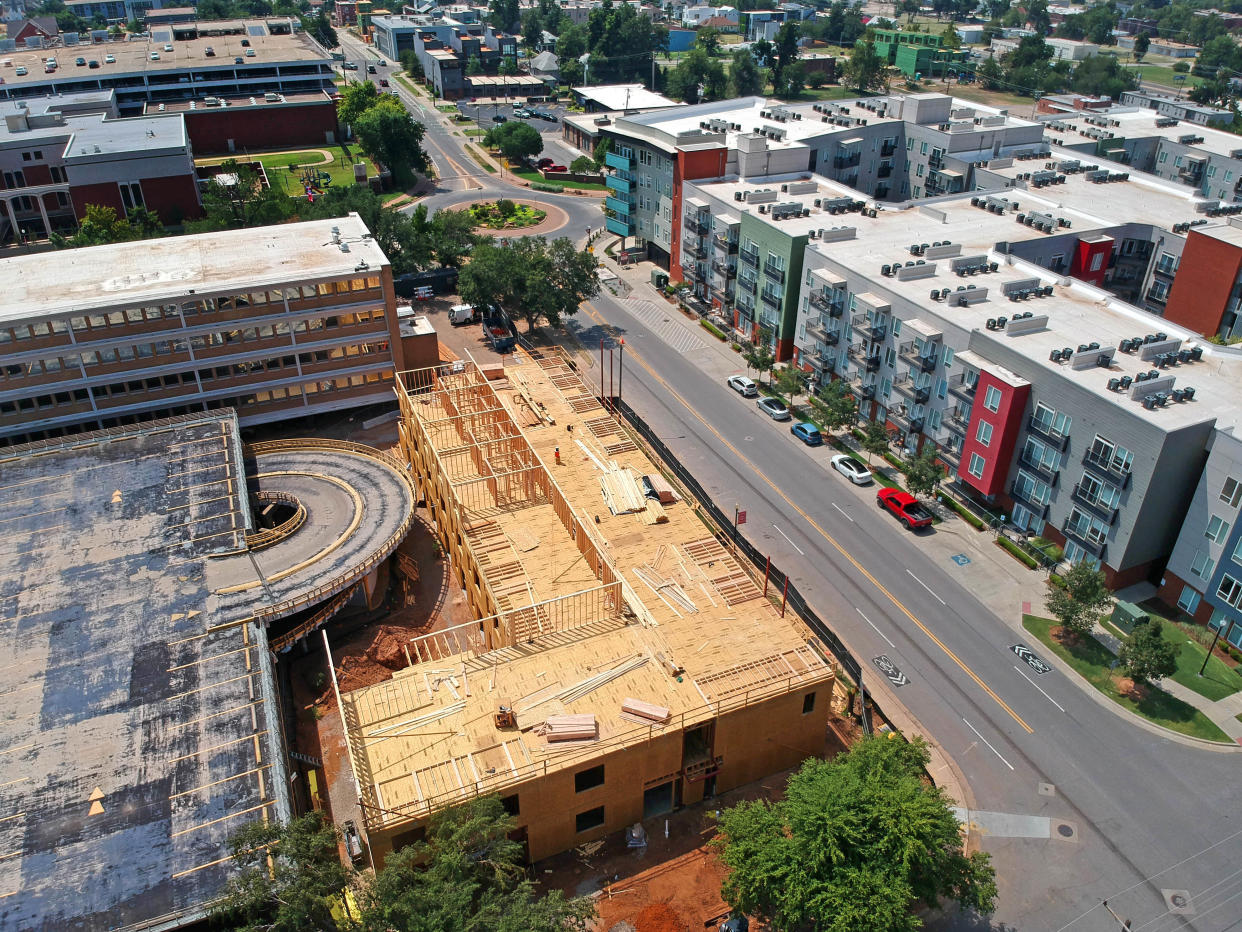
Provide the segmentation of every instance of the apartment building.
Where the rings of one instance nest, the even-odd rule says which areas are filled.
[[[115,91],[98,92],[0,102],[4,123],[0,130],[0,241],[15,242],[46,238],[52,231],[72,231],[88,205],[110,206],[121,216],[134,207],[145,207],[157,213],[167,224],[198,216],[201,206],[191,146],[183,117],[177,114],[118,119]]]
[[[233,407],[244,425],[390,401],[394,370],[410,362],[429,365],[435,358],[435,333],[412,326],[412,313],[397,308],[389,263],[357,214],[345,218],[92,247],[62,254],[66,261],[49,262],[46,255],[21,256],[0,261],[0,273],[6,284],[0,303],[0,443],[12,443],[149,419]]]
[[[679,188],[683,182],[710,179],[772,177],[800,172],[816,172],[876,201],[903,201],[973,190],[986,183],[976,176],[976,167],[987,160],[1046,150],[1042,125],[992,109],[961,105],[944,94],[904,96],[789,106],[754,97],[636,114],[568,117],[564,122],[566,140],[580,145],[607,137],[612,144],[608,229],[623,236],[636,236],[650,258],[678,279],[681,215]]]
[[[200,21],[153,26],[146,37],[114,39],[105,32],[92,33],[92,42],[51,48],[16,50],[5,54],[0,95],[0,101],[90,91],[114,90],[121,113],[140,113],[145,103],[215,96],[261,96],[266,93],[296,93],[335,90],[333,64],[329,54],[301,30],[298,20],[274,18],[255,21]]]
[[[966,51],[944,47],[944,35],[929,32],[909,33],[894,29],[876,29],[875,34],[875,50],[882,60],[908,77],[918,75],[927,78],[943,76],[951,69],[968,61],[970,55]]]
[[[1242,322],[1239,311],[1242,306],[1242,227],[1236,218],[1227,222],[1196,227],[1188,232],[1170,285],[1164,314],[1165,318],[1209,336],[1218,336],[1227,340],[1242,336]]]
[[[470,60],[478,58],[485,76],[495,76],[503,59],[516,57],[517,37],[505,34],[473,19],[435,18],[428,15],[372,16],[371,23],[376,48],[391,59],[398,59],[403,51],[411,50],[415,52],[437,96],[450,99],[466,96],[494,96],[476,94],[467,72]],[[524,75],[508,78],[514,89],[537,87],[542,90],[542,83]]]

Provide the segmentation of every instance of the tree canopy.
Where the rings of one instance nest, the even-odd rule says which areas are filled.
[[[581,303],[599,293],[597,260],[592,254],[576,250],[570,240],[562,237],[549,243],[544,237],[527,237],[506,243],[482,242],[473,249],[470,263],[462,269],[458,287],[462,300],[479,308],[495,303],[504,308],[514,320],[524,320],[531,331],[542,322],[558,327],[564,318],[576,313]]]
[[[1088,635],[1111,608],[1112,596],[1105,585],[1104,574],[1085,560],[1078,560],[1063,576],[1064,588],[1050,586],[1047,602],[1048,609],[1066,630],[1077,635]]]
[[[1121,647],[1117,657],[1126,674],[1136,683],[1145,684],[1173,674],[1177,668],[1178,647],[1164,638],[1162,622],[1156,618],[1137,625]]]
[[[373,160],[389,168],[397,185],[403,188],[412,183],[414,171],[427,172],[431,164],[422,146],[425,130],[423,124],[416,121],[395,96],[383,95],[376,104],[370,107],[354,120],[352,126],[364,151]]]
[[[516,120],[512,120],[498,125],[487,131],[483,140],[485,145],[495,147],[510,161],[523,161],[534,157],[542,151],[543,143],[541,135],[532,125]]]
[[[757,64],[754,57],[748,49],[736,49],[731,55],[731,60],[728,77],[729,83],[729,92],[732,97],[740,97],[757,95],[762,92],[764,77]]]
[[[857,415],[857,402],[849,390],[848,385],[843,379],[833,379],[810,398],[812,410],[828,430],[837,430],[853,423]]]
[[[123,218],[110,206],[88,204],[75,233],[67,237],[53,232],[50,236],[51,243],[58,248],[72,248],[138,240],[162,236],[164,229],[158,215],[142,207],[131,208]]]
[[[886,69],[885,63],[881,60],[872,41],[866,40],[859,40],[852,49],[850,57],[843,70],[843,78],[845,83],[861,92],[884,87],[887,83],[885,75]]]
[[[712,57],[702,47],[695,47],[672,69],[667,73],[665,93],[670,97],[691,104],[723,98],[727,92],[728,82],[722,63]]]
[[[963,852],[958,823],[943,792],[927,784],[922,775],[929,758],[925,742],[871,737],[830,761],[811,759],[789,778],[784,798],[776,802],[762,800],[739,803],[721,814],[720,858],[729,870],[721,896],[735,910],[766,918],[778,932],[813,928],[825,932],[907,932],[923,924],[911,911],[919,901],[934,907],[944,898],[986,914],[993,909],[997,890],[988,854]]]
[[[928,443],[921,452],[908,461],[905,473],[906,483],[911,493],[921,496],[930,496],[945,477],[945,469],[937,461],[936,447]]]

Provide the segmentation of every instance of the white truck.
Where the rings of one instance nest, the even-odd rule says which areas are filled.
[[[460,304],[451,307],[448,312],[449,323],[454,326],[478,322],[482,319],[478,310],[474,306],[467,304]]]

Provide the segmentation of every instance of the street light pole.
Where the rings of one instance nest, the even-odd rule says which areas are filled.
[[[1222,625],[1216,628],[1214,637],[1212,643],[1207,652],[1198,674],[1202,678],[1208,662],[1221,636]],[[1231,619],[1225,634],[1226,642],[1236,622],[1236,619]]]

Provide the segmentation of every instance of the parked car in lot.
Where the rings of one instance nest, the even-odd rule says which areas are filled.
[[[448,317],[450,324],[454,326],[477,322],[481,320],[482,316],[478,309],[468,304],[459,304],[451,307],[448,312]]]
[[[75,60],[75,66],[81,67],[86,66],[87,62],[84,57],[76,57]]]
[[[860,462],[847,454],[837,454],[830,459],[831,466],[856,485],[865,485],[870,483],[873,479],[872,473]]]
[[[513,111],[513,117],[521,119],[529,119],[533,114],[528,109],[521,107],[515,107]]]
[[[910,494],[896,488],[887,487],[877,490],[877,506],[890,512],[911,530],[931,526],[933,519],[930,512]]]
[[[550,158],[546,157],[538,160],[536,164],[538,169],[546,169],[554,164],[554,160]]]
[[[773,419],[777,421],[791,420],[791,415],[789,409],[781,402],[773,398],[765,398],[759,400],[757,404],[761,411],[768,415]]]
[[[496,114],[492,116],[492,121],[498,124],[506,123],[508,119],[505,115],[501,114]]]
[[[728,377],[727,382],[728,386],[739,393],[744,397],[755,397],[759,394],[756,384],[746,376],[735,375]]]
[[[558,118],[553,114],[547,111],[541,110],[534,110],[531,115],[543,120],[553,122],[557,122]]]
[[[792,435],[803,442],[807,445],[813,447],[820,446],[824,443],[822,434],[814,424],[809,422],[801,422],[791,426],[790,430]]]

